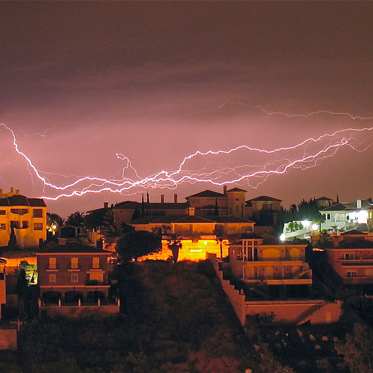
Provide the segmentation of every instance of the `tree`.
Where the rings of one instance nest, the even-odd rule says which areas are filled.
[[[15,233],[14,228],[15,227],[11,226],[11,231],[8,243],[8,249],[11,250],[18,250],[19,248],[17,242],[16,236]]]
[[[49,231],[55,232],[62,226],[64,221],[59,215],[52,213],[47,213],[47,227]]]
[[[215,234],[216,238],[219,243],[220,247],[220,257],[222,260],[223,256],[223,251],[222,244],[224,237],[224,229],[222,225],[218,224],[216,224],[213,233]]]
[[[161,250],[161,236],[155,234],[147,231],[138,231],[134,230],[126,234],[117,241],[116,248],[118,254],[123,261],[129,261],[134,259],[136,262],[139,257],[152,253],[157,252]]]
[[[107,210],[108,209],[103,208],[91,212],[91,213],[85,216],[84,217],[84,226],[88,229],[95,229],[100,228],[103,223],[105,214],[106,214]]]
[[[136,229],[131,225],[129,225],[124,222],[122,222],[121,225],[121,231],[122,235],[124,235]]]
[[[336,344],[335,348],[339,355],[343,355],[345,361],[349,367],[351,373],[358,373],[362,372],[369,373],[373,373],[373,333],[368,327],[360,323],[355,323],[353,333],[346,335],[346,344]]]
[[[84,213],[80,213],[79,211],[75,211],[77,212],[73,213],[67,217],[66,221],[66,225],[77,226],[75,227],[80,227],[83,225],[84,221]]]
[[[115,223],[114,215],[113,210],[108,210],[103,217],[103,220],[101,226],[101,231],[105,236],[110,237],[115,237],[120,236],[120,232]]]
[[[167,242],[168,247],[172,252],[172,258],[174,263],[176,263],[178,259],[179,253],[179,251],[182,247],[181,238],[178,236],[174,234],[172,234],[168,240],[168,244]]]
[[[141,213],[138,208],[137,206],[134,211],[132,216],[131,221],[135,220],[141,217]]]

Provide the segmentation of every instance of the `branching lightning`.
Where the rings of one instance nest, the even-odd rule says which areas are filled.
[[[100,193],[105,191],[113,193],[129,193],[138,189],[163,188],[174,189],[182,183],[204,183],[219,186],[227,184],[237,184],[245,182],[249,187],[256,188],[263,183],[272,175],[282,175],[293,169],[305,170],[317,166],[322,160],[332,157],[343,148],[349,148],[357,152],[363,152],[373,145],[372,127],[343,129],[330,133],[326,133],[318,137],[310,137],[292,146],[269,149],[263,149],[243,145],[227,150],[210,150],[206,152],[197,151],[183,158],[176,170],[163,170],[145,177],[141,177],[129,158],[123,154],[117,152],[115,157],[124,163],[121,172],[121,177],[110,179],[93,176],[75,177],[73,182],[61,186],[50,181],[57,176],[71,179],[72,175],[68,176],[40,170],[33,163],[29,156],[20,149],[15,132],[4,124],[0,122],[0,126],[4,128],[11,134],[15,151],[25,160],[27,168],[32,178],[39,180],[43,188],[44,195],[39,197],[49,200],[57,200],[64,197],[82,196],[88,193]],[[237,104],[256,108],[268,115],[282,115],[288,117],[300,117],[307,118],[313,115],[322,114],[343,115],[355,120],[369,120],[373,117],[366,117],[354,116],[348,113],[336,113],[329,111],[319,111],[306,114],[290,114],[279,112],[271,112],[260,106],[248,105],[239,102],[227,101],[221,105],[215,107],[211,110],[222,109],[225,105]]]

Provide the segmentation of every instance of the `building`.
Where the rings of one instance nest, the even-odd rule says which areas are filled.
[[[287,243],[281,244],[264,244],[263,238],[252,236],[254,238],[242,239],[236,243],[229,246],[229,253],[230,263],[234,276],[240,279],[247,284],[253,287],[260,285],[265,285],[268,291],[268,295],[277,298],[297,297],[302,298],[311,296],[312,280],[312,271],[305,259],[305,253],[306,245],[299,245]]]
[[[189,207],[184,215],[154,216],[147,216],[133,221],[131,224],[137,230],[143,230],[151,232],[159,232],[163,233],[162,248],[162,252],[145,257],[147,258],[167,260],[171,253],[168,247],[167,237],[171,235],[179,238],[182,244],[179,260],[205,260],[207,253],[214,253],[220,258],[228,255],[228,242],[233,239],[235,240],[243,234],[253,233],[255,222],[246,219],[230,216],[223,216],[213,215],[204,217],[195,215],[195,208]],[[216,235],[220,233],[220,238]]]
[[[324,249],[328,261],[340,278],[345,286],[351,288],[355,288],[363,294],[373,295],[373,236],[363,232],[355,230],[352,230],[331,237],[334,244],[333,247]]]
[[[367,229],[373,228],[373,205],[369,201],[365,200],[358,200],[353,203],[344,203],[346,202],[337,203],[328,207],[321,209],[320,212],[324,217],[325,221],[322,225],[323,230],[324,229],[342,230],[346,231],[354,229],[360,224],[367,224]]]
[[[154,216],[177,215],[183,214],[186,209],[189,206],[187,202],[182,203],[178,202],[177,197],[177,194],[174,195],[174,201],[171,203],[166,203],[162,194],[160,202],[149,202],[149,194],[146,201],[139,202],[129,201],[123,202],[116,205],[112,208],[115,224],[119,229],[122,223],[131,224],[131,221],[138,218],[142,216]],[[109,207],[105,203],[104,208]]]
[[[270,226],[272,227],[276,225],[278,221],[278,218],[281,212],[281,205],[282,201],[278,199],[272,197],[266,196],[260,196],[246,201],[245,210],[246,214],[245,215],[246,218],[255,220],[258,226]]]
[[[19,194],[19,190],[15,190],[11,188],[10,192],[5,194],[0,188],[0,246],[7,246],[13,229],[16,238],[17,244],[20,248],[29,248],[38,247],[46,238],[47,207],[43,200],[38,198],[29,198]]]
[[[330,198],[323,196],[316,199],[315,200],[318,208],[320,209],[328,207],[334,204],[334,200]]]
[[[225,186],[222,193],[215,192],[210,190],[206,190],[190,196],[187,196],[186,199],[190,207],[194,208],[196,212],[196,215],[205,216],[215,215],[224,216],[231,216],[240,218],[244,218],[245,214],[245,195],[246,191],[238,188],[228,189]]]
[[[65,239],[60,239],[60,243],[54,247],[48,249],[37,253],[38,280],[40,289],[40,296],[45,304],[61,301],[63,303],[75,303],[79,300],[83,303],[88,303],[97,302],[98,297],[103,302],[109,301],[109,290],[111,286],[110,275],[114,268],[112,253],[92,246],[85,245],[75,242],[69,242]]]

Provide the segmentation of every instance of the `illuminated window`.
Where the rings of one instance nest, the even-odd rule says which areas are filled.
[[[97,269],[100,268],[99,257],[93,257],[92,262],[92,267],[93,269]]]
[[[56,258],[54,257],[50,257],[49,260],[49,269],[55,269],[57,268],[56,263]]]
[[[34,223],[34,230],[43,230],[43,223]]]
[[[0,223],[0,230],[6,230],[6,224],[4,223]]]
[[[78,269],[79,267],[78,258],[74,257],[75,258],[71,258],[71,269]]]
[[[71,282],[74,283],[78,283],[78,274],[75,273],[71,275]]]
[[[39,217],[39,218],[43,217],[42,210],[43,209],[34,209],[33,212],[33,217]]]
[[[56,283],[56,275],[54,272],[53,274],[49,274],[49,283]]]
[[[0,210],[0,215],[6,215],[6,210]]]
[[[89,276],[90,276],[90,281],[96,281],[102,283],[103,281],[103,272],[99,271],[97,272],[91,272]]]

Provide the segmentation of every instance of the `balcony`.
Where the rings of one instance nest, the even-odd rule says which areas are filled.
[[[91,287],[98,286],[110,286],[110,284],[106,281],[102,280],[104,281],[94,280],[87,280],[85,283],[86,286],[93,286]]]
[[[69,264],[67,268],[68,271],[80,271],[81,269],[81,265],[79,264]]]
[[[342,258],[337,261],[343,265],[341,266],[356,265],[362,265],[360,266],[366,265],[368,266],[373,265],[373,258],[368,258],[350,259],[344,259]]]

